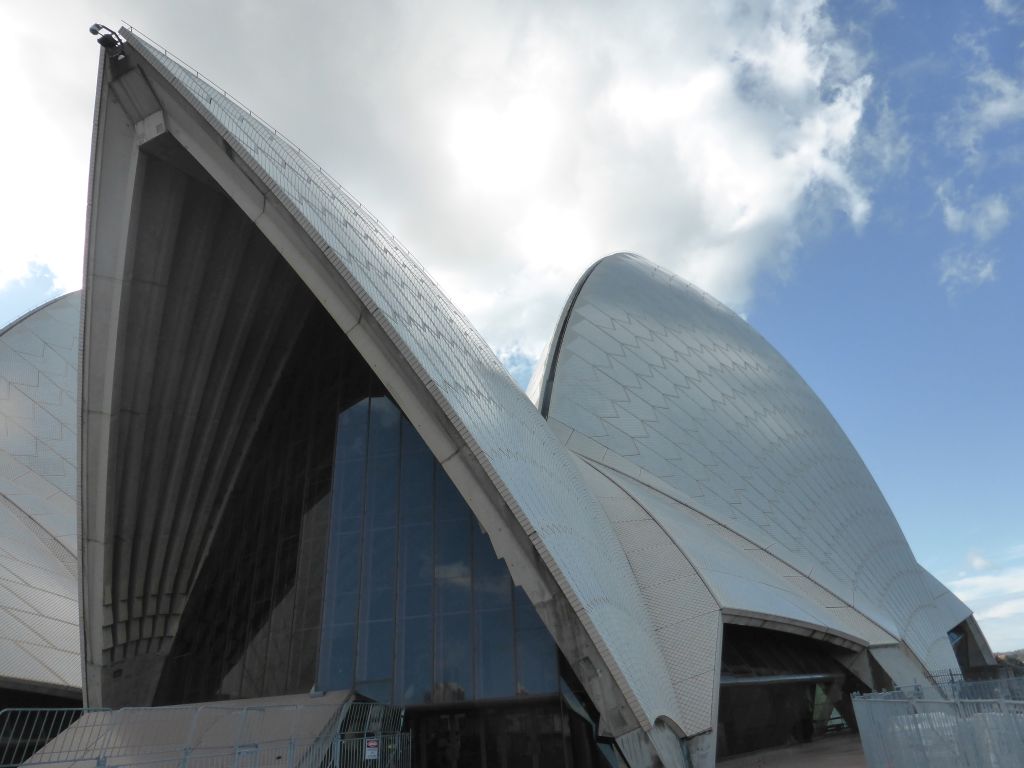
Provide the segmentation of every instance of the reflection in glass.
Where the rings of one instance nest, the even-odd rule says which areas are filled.
[[[513,614],[511,609],[480,611],[476,613],[477,641],[481,652],[477,654],[477,697],[482,699],[511,697],[516,693],[515,666],[513,643]]]
[[[435,625],[435,681],[432,700],[436,702],[451,702],[462,701],[473,698],[472,671],[472,628],[469,612],[438,616]]]
[[[432,617],[427,615],[407,618],[398,624],[399,632],[397,639],[400,657],[396,678],[397,682],[394,700],[403,702],[410,705],[429,702],[431,698],[433,679],[433,654]]]
[[[325,612],[319,685],[325,690],[352,687],[367,698],[408,705],[552,694],[558,691],[557,648],[524,593],[514,590],[510,574],[450,479],[434,459],[414,428],[389,398],[380,395],[361,402],[339,414]],[[345,640],[337,645],[332,639],[336,629],[344,633]],[[350,653],[348,666],[337,654]],[[354,616],[356,643],[350,636]]]
[[[516,623],[516,631],[515,638],[518,675],[517,682],[517,692],[521,694],[534,694],[543,693],[557,688],[557,649],[552,639],[523,590],[517,587],[515,591]]]

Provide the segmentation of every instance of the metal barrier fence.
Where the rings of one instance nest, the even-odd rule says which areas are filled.
[[[351,704],[341,724],[334,761],[331,768],[411,768],[411,733],[402,732],[404,725],[404,709],[365,702],[356,702]]]
[[[0,768],[26,765],[54,768],[58,766],[168,768],[265,768],[409,768],[411,764],[411,736],[401,732],[405,715],[402,709],[372,703],[336,703],[234,707],[214,704],[171,707],[108,709],[11,709],[0,711]]]
[[[0,710],[0,767],[20,765],[38,750],[70,726],[85,713],[107,711],[102,709],[68,709],[26,708]]]
[[[411,734],[407,732],[353,738],[340,739],[337,755],[331,764],[332,768],[411,768]]]
[[[896,690],[852,697],[866,760],[870,768],[916,768],[923,765],[932,768],[1019,768],[1024,765],[1024,678],[972,682],[956,681],[938,684],[924,684]]]

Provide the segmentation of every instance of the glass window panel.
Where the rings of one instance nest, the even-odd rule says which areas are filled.
[[[321,655],[321,675],[320,687],[328,691],[332,690],[351,689],[353,681],[353,670],[355,646],[355,624],[331,625],[325,634],[325,641]]]
[[[467,612],[440,616],[436,621],[435,668],[435,688],[431,699],[436,702],[451,702],[462,701],[472,698],[471,615]]]
[[[407,619],[400,623],[399,652],[399,673],[396,677],[396,704],[410,705],[429,702],[432,689],[433,655],[433,641],[432,618],[428,616]]]
[[[383,528],[396,526],[397,519],[398,486],[397,488],[399,462],[396,452],[386,455],[371,457],[368,467],[366,491],[366,513],[370,528]]]
[[[391,620],[394,615],[394,592],[391,588],[382,590],[372,590],[365,595],[361,605],[362,621],[374,621]]]
[[[552,692],[558,689],[557,666],[557,650],[553,640],[527,597],[521,588],[516,588],[515,614],[516,630],[516,651],[519,693],[540,694]]]
[[[331,576],[328,586],[328,594],[334,589],[346,591],[358,589],[359,583],[360,553],[361,539],[360,532],[339,534],[332,539],[331,546]]]
[[[480,699],[512,697],[516,692],[515,661],[513,643],[513,618],[511,609],[501,610],[481,611],[476,614],[476,697]]]
[[[440,578],[453,576],[453,568],[462,567],[468,572],[470,561],[470,536],[471,530],[468,520],[444,520],[437,523],[437,565],[436,576]]]
[[[362,695],[374,701],[385,703],[390,703],[392,694],[392,680],[376,680],[374,681],[363,681],[357,684],[356,689]]]
[[[522,588],[518,586],[514,588],[516,622],[517,629],[540,629],[544,628],[543,623],[525,592]]]
[[[452,519],[437,522],[436,560],[435,571],[437,598],[437,610],[441,613],[450,613],[468,611],[470,607],[471,572],[470,567],[470,527],[469,520]]]
[[[386,528],[368,532],[369,548],[364,566],[364,593],[370,592],[378,594],[384,591],[393,593],[395,585],[396,557],[396,528]]]
[[[359,602],[359,592],[335,590],[331,597],[331,601],[326,612],[326,620],[330,623],[352,623],[356,621]]]
[[[468,522],[470,518],[470,511],[459,493],[443,469],[437,468],[435,480],[435,508],[437,520],[463,520]]]
[[[401,615],[407,617],[430,616],[433,611],[432,599],[433,593],[433,584],[428,583],[406,587],[403,591],[401,597]]]
[[[402,583],[406,585],[419,584],[428,584],[432,581],[434,568],[434,543],[433,526],[429,524],[408,526],[401,528],[402,570]]]
[[[472,524],[473,536],[473,584],[474,606],[476,610],[511,609],[512,595],[512,584],[510,575],[504,561],[498,559],[488,537],[475,520]]]
[[[403,450],[401,459],[400,496],[400,519],[403,524],[432,523],[433,504],[434,458],[424,450],[405,450],[409,438],[403,437]],[[402,424],[409,424],[404,419]]]
[[[368,455],[377,458],[383,456],[397,453],[399,448],[400,424],[400,412],[394,402],[389,397],[371,397],[368,445]]]
[[[432,612],[433,566],[433,526],[428,524],[408,526],[401,529],[400,544],[401,553],[400,562],[401,573],[400,590],[401,613],[405,616],[417,616],[428,615]]]
[[[418,454],[433,457],[429,449],[416,429],[408,419],[403,416],[401,422],[401,435],[402,445],[401,449],[404,456],[407,455]]]
[[[359,643],[357,663],[357,677],[359,681],[388,679],[392,677],[394,633],[394,622],[390,620],[384,621],[366,621],[361,623],[359,633]]]
[[[341,468],[342,478],[339,484],[339,489],[334,498],[334,504],[337,511],[332,522],[332,535],[342,535],[346,533],[357,532],[361,529],[364,497],[362,484],[365,468],[363,460],[344,462]]]
[[[464,612],[468,611],[470,607],[470,586],[469,567],[464,564],[450,568],[445,572],[458,572],[458,574],[448,578],[438,578],[436,582],[436,609],[439,614],[446,614]]]
[[[332,503],[334,510],[332,525],[332,531],[337,529],[342,521],[346,521],[343,528],[351,531],[352,519],[358,519],[362,515],[365,471],[366,435],[368,413],[367,408],[369,401],[365,400],[347,409],[338,416]]]
[[[518,668],[518,693],[540,694],[554,692],[557,688],[557,652],[552,639],[546,630],[527,630],[517,632],[516,645]]]

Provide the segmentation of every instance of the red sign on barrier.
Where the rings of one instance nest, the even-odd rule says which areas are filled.
[[[366,738],[364,744],[364,760],[377,760],[379,756],[379,740],[375,738]]]

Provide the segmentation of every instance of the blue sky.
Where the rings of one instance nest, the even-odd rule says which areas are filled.
[[[785,280],[763,279],[748,318],[792,362],[824,400],[858,448],[892,506],[920,561],[970,602],[997,650],[1021,647],[1024,634],[1024,498],[1018,481],[1024,473],[1024,234],[1024,31],[1021,6],[960,3],[919,3],[872,16],[859,13],[854,3],[835,7],[836,24],[855,27],[858,46],[870,52],[875,95],[863,119],[878,121],[888,110],[897,132],[889,141],[902,155],[872,182],[872,216],[859,230],[837,221],[800,249]]]
[[[9,79],[8,111],[0,136],[9,153],[0,216],[6,246],[0,262],[0,324],[79,284],[97,47],[85,30],[95,20],[114,26],[122,15],[262,114],[338,177],[410,247],[522,380],[526,379],[577,276],[596,258],[617,250],[634,250],[686,276],[738,310],[793,363],[838,418],[881,486],[920,561],[971,604],[996,650],[1024,647],[1024,404],[1024,222],[1024,3],[1007,0],[892,2],[651,2],[643,10],[617,3],[438,3],[422,11],[407,4],[225,3],[63,1],[4,5],[0,19],[12,33],[0,54]]]

